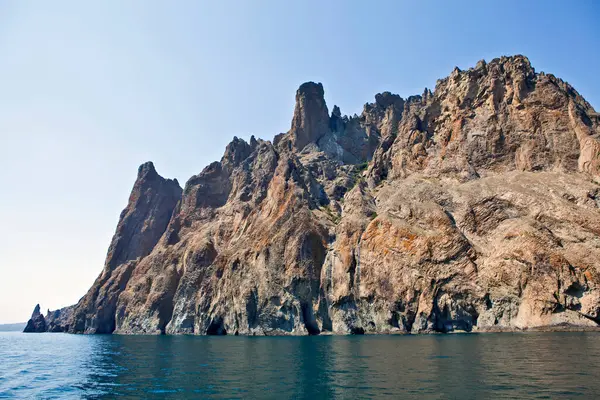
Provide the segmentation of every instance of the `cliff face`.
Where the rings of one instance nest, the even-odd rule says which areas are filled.
[[[236,138],[227,146],[224,156],[188,181],[182,192],[176,181],[162,179],[150,164],[142,165],[128,205],[123,211],[101,275],[79,303],[45,317],[52,331],[95,333],[291,334],[400,332],[408,333],[486,330],[510,330],[565,325],[594,328],[600,323],[600,123],[598,114],[571,86],[549,74],[536,73],[525,56],[499,58],[466,71],[455,69],[449,77],[438,81],[435,90],[405,99],[387,92],[378,94],[359,116],[345,117],[335,105],[329,115],[321,84],[305,83],[298,89],[291,130],[275,137],[273,143],[252,137],[249,143]]]
[[[148,162],[139,167],[137,178],[129,198],[128,206],[121,213],[116,232],[111,242],[103,271],[85,296],[74,306],[48,313],[47,319],[49,331],[60,331],[94,333],[112,333],[115,329],[115,313],[119,296],[126,286],[137,263],[150,254],[164,233],[174,210],[181,197],[182,190],[176,180],[165,179],[158,175],[152,163]]]

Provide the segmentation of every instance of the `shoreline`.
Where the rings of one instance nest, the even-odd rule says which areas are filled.
[[[292,333],[288,334],[275,333],[257,334],[225,334],[215,335],[188,333],[172,333],[168,334],[160,333],[130,333],[124,332],[102,333],[64,332],[18,332],[21,333],[60,333],[72,335],[88,335],[92,336],[97,335],[134,336],[196,336],[200,337],[217,336],[263,337],[296,337],[319,336],[417,336],[440,335],[488,334],[489,333],[518,333],[541,332],[545,333],[558,332],[600,332],[600,326],[596,327],[569,325],[552,325],[545,326],[518,328],[493,328],[475,329],[471,331],[464,331],[458,330],[447,332],[439,332],[435,331],[415,333],[395,331],[383,332],[348,333],[324,332],[315,335],[305,334],[296,334]]]

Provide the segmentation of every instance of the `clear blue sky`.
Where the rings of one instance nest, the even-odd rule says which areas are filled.
[[[125,205],[139,164],[152,159],[162,176],[178,178],[182,184],[210,162],[220,158],[225,146],[234,135],[248,139],[251,134],[267,139],[289,129],[296,88],[307,79],[324,83],[328,105],[338,104],[344,114],[360,113],[364,102],[372,101],[375,93],[387,90],[406,96],[420,93],[451,72],[453,67],[468,68],[479,60],[520,53],[529,57],[536,70],[550,72],[570,82],[597,110],[600,105],[600,1],[584,1],[333,1],[319,0],[303,1],[152,1],[148,0],[56,1],[1,0],[0,4],[0,227],[0,323],[25,321],[38,301],[44,310],[72,304],[82,296],[99,273],[120,212]]]

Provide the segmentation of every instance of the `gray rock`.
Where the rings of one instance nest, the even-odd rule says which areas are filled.
[[[31,333],[46,332],[46,322],[44,317],[41,313],[39,303],[35,307],[31,317],[28,322],[23,332],[27,333]]]

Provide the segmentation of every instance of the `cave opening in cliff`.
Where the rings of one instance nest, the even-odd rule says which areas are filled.
[[[353,335],[364,335],[365,331],[364,332],[364,328],[360,327],[353,327],[350,329],[350,333]]]
[[[227,332],[224,326],[222,319],[216,319],[211,322],[206,332],[207,335],[227,335]]]
[[[315,319],[312,307],[306,304],[302,304],[301,309],[302,307],[302,315],[305,327],[310,335],[320,335],[320,330]]]

